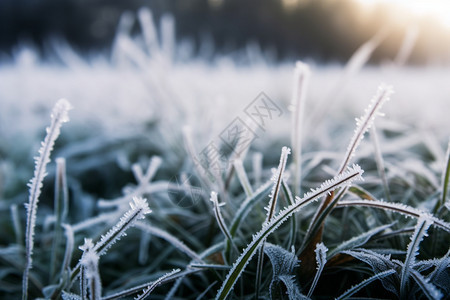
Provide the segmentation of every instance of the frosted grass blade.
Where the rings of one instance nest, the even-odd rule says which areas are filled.
[[[434,213],[437,213],[439,209],[445,205],[447,201],[446,202],[446,198],[448,193],[448,187],[450,179],[450,140],[448,143],[447,150],[445,155],[445,159],[444,170],[442,174],[441,185],[442,185],[441,190],[441,196],[435,206],[433,210]]]
[[[415,230],[411,238],[411,241],[407,249],[407,254],[401,270],[401,276],[400,293],[401,297],[405,296],[406,288],[410,273],[410,271],[415,262],[415,257],[417,256],[419,249],[419,245],[425,236],[427,236],[427,231],[430,226],[432,222],[426,215],[422,215],[419,219],[416,226]]]
[[[318,189],[312,190],[304,195],[301,199],[297,197],[295,203],[287,207],[280,212],[269,222],[263,225],[263,229],[253,236],[252,242],[248,245],[234,264],[232,269],[231,269],[217,294],[216,299],[224,299],[228,296],[237,280],[246,266],[259,248],[264,240],[281,225],[285,221],[297,211],[316,200],[322,196],[336,189],[350,184],[352,181],[360,179],[363,172],[358,165],[355,165],[345,173],[323,183]]]
[[[350,142],[346,152],[345,157],[339,169],[338,173],[342,173],[346,168],[354,155],[356,150],[363,138],[365,133],[369,130],[373,123],[376,117],[384,103],[389,100],[391,95],[393,92],[392,87],[382,84],[378,89],[377,94],[372,98],[371,102],[365,111],[365,114],[360,118],[356,118],[356,126],[355,132]]]
[[[165,280],[170,277],[180,272],[182,270],[178,269],[174,269],[174,270],[162,276],[156,280],[150,285],[149,285],[147,289],[144,290],[142,294],[135,298],[137,300],[142,300],[148,297],[153,290]]]
[[[366,200],[346,200],[338,202],[337,206],[340,207],[351,206],[349,207],[356,206],[361,206],[372,207],[381,209],[394,211],[406,216],[413,217],[418,219],[421,216],[427,213],[412,207],[399,203],[393,203],[375,200],[370,201]],[[428,214],[428,218],[433,222],[432,224],[450,233],[450,224],[438,218]]]
[[[343,294],[336,298],[336,300],[341,300],[346,299],[352,296],[352,295],[360,290],[372,282],[376,280],[381,279],[390,275],[394,274],[396,271],[392,269],[385,271],[376,274],[364,280],[358,284],[352,287],[345,292]]]
[[[50,162],[50,154],[53,148],[55,142],[60,133],[60,129],[63,123],[69,121],[68,112],[72,107],[70,103],[64,99],[60,99],[55,105],[51,114],[51,125],[46,130],[46,136],[39,150],[39,156],[35,158],[35,167],[34,176],[28,185],[30,189],[29,192],[29,200],[26,205],[27,213],[27,219],[25,235],[25,242],[26,258],[22,284],[22,299],[24,300],[28,298],[28,279],[30,270],[32,267],[32,258],[34,242],[34,236],[36,219],[37,207],[44,179],[47,174],[46,169],[47,164]]]
[[[57,262],[60,262],[61,258],[60,248],[63,237],[63,229],[62,224],[64,223],[68,213],[68,207],[69,203],[68,194],[67,180],[66,175],[66,164],[64,158],[57,158],[56,160],[57,166],[56,170],[55,191],[54,208],[55,220],[54,229],[52,250],[51,254],[50,273],[50,282],[54,282],[56,276],[57,268]]]
[[[326,254],[328,250],[323,243],[319,243],[316,247],[315,252],[316,253],[317,271],[312,284],[311,285],[310,289],[307,296],[308,298],[312,298],[311,297],[323,270],[327,261],[326,256]]]
[[[301,185],[301,165],[302,161],[301,157],[302,147],[302,129],[304,120],[303,119],[306,94],[309,83],[310,71],[309,66],[299,61],[295,65],[294,77],[292,101],[291,103],[292,107],[292,123],[291,146],[293,151],[294,173],[294,191],[295,195],[300,195]]]
[[[217,194],[216,192],[212,191],[210,201],[213,202],[213,209],[216,220],[220,229],[226,238],[228,242],[232,244],[235,248],[237,251],[237,248],[233,241],[233,240],[229,231],[224,221],[224,219],[220,210],[220,206],[222,206],[226,204],[224,203],[220,203],[219,205]]]
[[[268,205],[265,209],[267,210],[267,216],[265,222],[266,223],[270,222],[274,215],[277,203],[279,193],[283,182],[283,178],[284,172],[287,162],[287,158],[291,151],[289,147],[283,147],[281,153],[279,165],[277,171],[273,176],[271,180],[275,182],[270,196],[270,200]],[[255,298],[258,299],[259,297],[259,290],[262,277],[262,272],[264,260],[264,252],[265,242],[263,242],[259,250],[257,269],[256,274],[256,278],[255,289],[256,293]]]

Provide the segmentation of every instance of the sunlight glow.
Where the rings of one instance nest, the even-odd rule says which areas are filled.
[[[416,15],[421,16],[429,16],[437,19],[444,25],[448,28],[450,28],[450,0],[358,0],[356,1],[367,6],[381,4],[386,4],[395,6],[399,9],[405,10],[411,12]]]

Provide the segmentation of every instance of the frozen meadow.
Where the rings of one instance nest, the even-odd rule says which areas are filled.
[[[283,298],[348,297],[355,293],[374,298],[382,296],[370,282],[379,282],[389,296],[441,299],[449,292],[449,201],[446,196],[449,167],[450,68],[446,66],[409,66],[388,61],[378,66],[365,65],[372,51],[362,47],[347,64],[322,64],[306,60],[296,66],[294,61],[274,62],[267,53],[253,45],[238,53],[212,57],[192,55],[192,46],[187,42],[175,42],[172,18],[162,21],[160,34],[152,25],[140,35],[131,37],[123,19],[111,52],[83,57],[62,42],[54,41],[50,47],[52,54],[44,62],[30,45],[18,47],[13,56],[0,62],[0,211],[4,230],[0,235],[2,267],[0,290],[7,296],[37,297],[75,299],[116,299],[138,294],[141,300],[153,292],[159,297],[192,298],[260,297]],[[74,109],[69,110],[70,122],[64,124],[51,156],[38,208],[39,189],[35,204],[28,205],[28,217],[23,205],[28,198],[26,184],[33,175],[33,158],[38,152],[56,100],[66,98]],[[236,123],[250,130],[252,142],[237,150],[242,140],[233,141],[234,150],[223,145]],[[389,84],[394,90],[390,100],[374,97],[381,83]],[[354,140],[355,118],[363,115],[372,98],[383,107],[366,113],[358,122]],[[325,286],[323,276],[332,280],[336,275],[344,281]],[[152,24],[144,9],[139,16],[141,24]],[[358,206],[378,206],[381,210],[351,210]],[[363,270],[364,276],[344,273],[346,269]],[[296,116],[296,100],[301,100],[302,115]],[[188,204],[177,202],[180,195],[191,198]],[[418,256],[420,243],[428,234],[423,251]],[[242,284],[242,277],[249,278],[254,286]],[[389,212],[397,212],[414,218],[405,219]],[[304,208],[324,196],[324,202]],[[37,209],[37,219],[33,221],[29,213]],[[298,76],[307,76],[307,80],[299,85]],[[205,153],[206,166],[198,162]],[[51,274],[46,273],[46,264],[51,264]],[[29,231],[36,230],[35,242]],[[40,162],[36,161],[35,181]],[[45,152],[46,141],[39,153]],[[124,233],[131,226],[129,237]]]
[[[254,62],[241,64],[229,57],[220,57],[212,63],[198,58],[181,62],[143,57],[142,62],[134,63],[134,56],[119,63],[104,55],[87,60],[77,56],[70,48],[59,47],[62,62],[40,62],[32,49],[24,48],[17,51],[17,56],[11,61],[3,61],[0,70],[0,110],[1,122],[0,133],[5,144],[17,142],[16,138],[24,138],[33,143],[39,139],[48,113],[58,98],[67,98],[74,107],[70,126],[75,128],[70,134],[100,133],[110,137],[143,132],[146,124],[155,122],[168,130],[167,137],[181,133],[181,128],[187,124],[206,142],[224,128],[237,116],[262,92],[279,105],[284,115],[269,126],[265,142],[289,137],[287,129],[290,124],[290,107],[295,62],[272,63],[267,61],[258,53],[248,55],[260,57]],[[400,67],[390,64],[363,67],[354,74],[347,76],[344,67],[337,64],[324,66],[309,62],[312,74],[306,97],[305,114],[310,117],[312,112],[316,118],[306,118],[306,128],[353,126],[353,120],[364,108],[380,83],[388,83],[394,87],[395,95],[384,111],[386,115],[380,122],[438,139],[442,146],[448,134],[450,103],[449,67],[435,66],[416,67],[412,66]],[[330,136],[310,135],[306,130],[303,138],[326,142]]]

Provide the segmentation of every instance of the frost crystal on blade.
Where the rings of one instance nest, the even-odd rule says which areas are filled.
[[[252,242],[247,246],[233,265],[217,294],[216,299],[225,299],[229,294],[233,288],[237,280],[249,262],[266,238],[291,216],[297,211],[316,200],[325,194],[341,187],[348,185],[353,181],[361,178],[363,171],[358,165],[355,165],[346,172],[324,183],[319,189],[313,190],[305,195],[303,198],[296,197],[295,203],[285,208],[276,215],[270,222],[266,223],[261,230],[257,234],[253,235]]]
[[[25,241],[26,257],[26,262],[23,277],[23,282],[22,291],[23,299],[27,299],[28,285],[28,281],[29,271],[32,267],[32,258],[34,243],[34,232],[35,228],[37,207],[44,179],[47,174],[46,169],[47,164],[50,162],[50,154],[53,148],[55,142],[60,133],[60,129],[63,123],[69,121],[68,112],[72,107],[66,99],[60,99],[55,105],[51,113],[51,125],[46,128],[46,136],[39,150],[39,156],[35,157],[35,167],[34,176],[28,185],[30,189],[29,192],[29,202],[25,205],[27,212],[27,217]]]
[[[279,165],[277,171],[273,175],[271,179],[274,183],[270,196],[270,200],[268,206],[264,208],[267,212],[266,222],[269,222],[274,214],[277,200],[279,192],[283,178],[284,171],[286,166],[288,156],[291,152],[291,149],[287,147],[283,147],[281,153]]]
[[[367,108],[366,107],[365,114],[360,118],[356,118],[356,123],[357,127],[348,147],[346,153],[345,158],[340,168],[338,173],[342,173],[346,168],[363,138],[365,134],[372,125],[376,116],[380,114],[379,111],[383,104],[390,99],[390,97],[393,92],[393,87],[382,84],[379,88],[377,93]]]
[[[130,204],[131,209],[125,213],[118,223],[103,236],[99,242],[95,245],[94,249],[98,254],[100,256],[106,253],[107,250],[118,240],[123,236],[128,228],[134,225],[136,221],[145,217],[145,215],[151,212],[146,199],[138,197],[134,197],[132,202]]]

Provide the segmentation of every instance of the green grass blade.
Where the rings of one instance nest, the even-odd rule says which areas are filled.
[[[425,216],[421,216],[418,221],[414,232],[411,238],[411,242],[408,246],[407,254],[401,270],[401,276],[400,293],[401,297],[405,296],[406,289],[406,285],[408,281],[410,272],[415,261],[415,257],[417,256],[419,249],[419,245],[425,236],[427,236],[427,231],[430,226],[432,221]]]
[[[357,206],[361,206],[372,207],[381,209],[385,210],[389,210],[411,217],[418,218],[423,215],[427,213],[412,207],[403,204],[397,203],[393,203],[375,200],[371,201],[363,200],[344,200],[346,201],[341,201],[336,205],[339,207],[343,207],[348,206],[352,207]],[[450,224],[438,218],[428,214],[428,218],[433,222],[433,225],[438,227],[450,233]]]
[[[379,175],[381,179],[384,191],[386,198],[387,201],[391,201],[389,187],[386,175],[383,157],[381,151],[380,144],[375,126],[374,125],[371,129],[370,136],[373,141],[375,154],[375,159]]]
[[[443,298],[444,296],[440,290],[435,286],[426,278],[421,274],[415,270],[411,270],[411,277],[414,279],[421,289],[426,297],[429,299],[435,300],[439,300]]]
[[[162,282],[168,278],[173,277],[173,276],[181,271],[181,269],[174,269],[174,270],[162,276],[153,282],[144,290],[142,294],[137,297],[136,300],[142,300],[148,297],[151,293],[158,285],[162,284]]]
[[[350,170],[332,179],[327,181],[320,187],[308,193],[301,199],[297,197],[295,203],[287,207],[280,212],[269,222],[263,225],[263,228],[258,233],[254,235],[251,243],[249,244],[236,261],[231,269],[217,294],[216,299],[224,299],[228,296],[237,280],[240,276],[245,267],[268,236],[276,230],[279,226],[296,212],[308,204],[326,194],[340,187],[348,185],[353,181],[361,178],[363,172],[359,166],[355,165]]]
[[[271,189],[273,182],[269,181],[262,186],[250,197],[245,200],[240,207],[236,213],[231,223],[230,230],[230,235],[234,238],[242,220],[246,217],[249,212],[254,205],[265,198],[269,193]],[[228,258],[230,257],[231,242],[227,241],[225,249],[225,257]]]
[[[363,233],[350,239],[343,242],[336,247],[336,248],[329,252],[328,257],[329,260],[331,258],[342,251],[351,250],[355,248],[360,247],[365,244],[369,241],[375,236],[378,235],[395,224],[395,222],[390,224],[379,226]]]
[[[155,281],[143,284],[133,287],[102,297],[102,300],[109,300],[120,299],[138,293],[149,286]],[[182,278],[188,275],[196,273],[203,271],[203,269],[186,269],[188,270],[181,271],[168,277],[166,277],[162,280],[161,280],[159,284],[164,284],[170,282],[179,278]]]
[[[220,206],[225,205],[225,203],[220,203],[219,205],[217,193],[213,191],[212,190],[210,199],[213,204],[213,210],[215,218],[220,229],[226,238],[227,239],[227,243],[231,243],[237,251],[237,247],[234,243],[230,233],[225,223],[224,219],[220,210]]]
[[[448,188],[450,176],[450,141],[449,141],[445,158],[446,160],[444,167],[444,171],[442,175],[442,179],[441,182],[442,186],[441,190],[442,192],[441,196],[436,204],[436,205],[433,210],[434,213],[437,213],[439,209],[445,205],[448,191]]]
[[[261,187],[250,197],[245,200],[240,207],[237,212],[234,218],[230,227],[230,234],[234,237],[239,227],[241,222],[246,216],[254,205],[265,198],[269,193],[272,187],[273,183],[269,181]]]
[[[188,256],[194,260],[198,262],[203,262],[203,259],[193,250],[176,237],[168,232],[145,222],[137,222],[136,226],[137,228],[154,236],[164,239],[180,251],[184,253]]]
[[[312,298],[311,297],[323,270],[327,261],[326,254],[328,250],[324,244],[320,243],[316,245],[315,254],[316,252],[317,271],[312,284],[311,285],[310,289],[307,296],[308,298]]]
[[[55,192],[54,207],[56,220],[54,226],[53,242],[51,254],[50,273],[50,282],[54,282],[56,280],[57,272],[57,263],[61,263],[61,243],[63,239],[63,229],[62,225],[65,221],[68,211],[68,206],[69,202],[68,195],[68,191],[66,175],[66,166],[64,158],[56,158],[57,167],[56,169]]]
[[[342,198],[347,191],[347,187],[341,191],[339,193],[321,213],[315,218],[314,218],[309,227],[304,238],[302,245],[298,251],[298,253],[301,253],[310,242],[320,229],[324,223],[327,217],[335,207],[336,203]]]
[[[394,274],[396,271],[392,269],[386,271],[378,273],[364,280],[358,284],[352,287],[345,292],[343,294],[336,298],[336,300],[341,300],[346,299],[352,296],[352,295],[360,290],[372,282],[376,280],[381,279],[390,275]]]
[[[74,246],[74,234],[72,229],[70,225],[64,224],[62,225],[65,230],[66,242],[66,247],[64,257],[61,266],[60,274],[64,274],[65,271],[69,271],[71,259],[72,259],[72,255]]]
[[[297,217],[295,214],[290,218],[291,222],[291,228],[289,232],[289,236],[288,249],[295,245],[297,234]],[[286,182],[283,180],[282,184],[282,188],[285,196],[287,200],[287,206],[294,204],[294,200],[290,189]]]
[[[266,223],[270,222],[274,216],[277,204],[278,197],[283,182],[283,178],[284,172],[287,162],[287,158],[291,151],[289,147],[283,147],[281,153],[279,165],[277,171],[272,178],[274,185],[270,196],[270,200],[268,205],[266,208],[267,212],[267,216],[265,222]],[[261,282],[263,265],[264,261],[264,246],[265,242],[263,242],[259,250],[257,269],[256,274],[256,278],[255,289],[256,293],[255,298],[258,299],[259,297],[259,290]]]
[[[13,226],[16,239],[16,244],[19,245],[23,245],[23,232],[21,224],[17,206],[16,204],[12,204],[10,207],[10,211],[11,215],[12,223]]]

